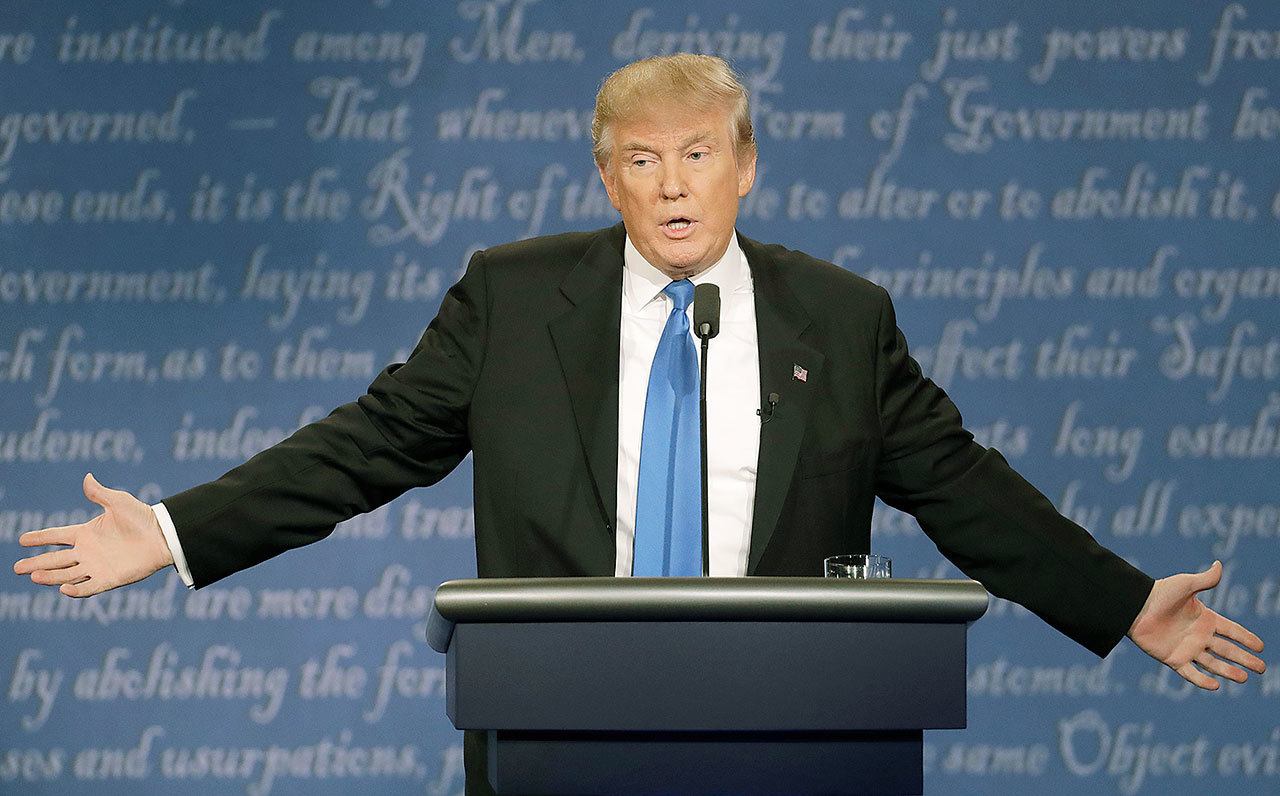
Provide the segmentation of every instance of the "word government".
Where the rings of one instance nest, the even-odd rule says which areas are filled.
[[[219,294],[216,282],[217,270],[211,263],[205,263],[200,266],[188,269],[170,270],[159,269],[131,271],[40,269],[6,270],[0,267],[0,304],[115,303],[215,303]]]
[[[953,151],[962,154],[985,153],[997,142],[1024,141],[1206,141],[1209,134],[1209,104],[1202,99],[1187,107],[1093,108],[1033,108],[1021,106],[1010,109],[975,101],[975,95],[988,91],[992,86],[987,78],[979,76],[966,78],[949,78],[941,85],[949,97],[948,121],[956,131],[943,135],[944,144]]]

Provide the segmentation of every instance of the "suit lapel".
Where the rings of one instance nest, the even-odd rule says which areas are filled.
[[[754,573],[778,523],[783,505],[792,480],[805,427],[811,393],[819,387],[824,356],[799,338],[810,322],[798,300],[779,274],[774,259],[763,246],[739,234],[739,241],[752,273],[760,369],[760,406],[767,407],[770,392],[780,397],[769,421],[762,424],[757,472],[756,489],[747,575]]]
[[[603,520],[602,526],[611,540],[616,516],[616,488],[618,451],[619,353],[623,265],[624,229],[621,222],[598,236],[560,285],[561,292],[573,307],[550,322],[549,327],[570,397],[574,418]]]

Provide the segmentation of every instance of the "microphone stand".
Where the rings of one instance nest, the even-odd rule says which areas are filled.
[[[709,340],[718,334],[720,315],[720,299],[718,286],[710,283],[705,283],[695,286],[694,305],[694,324],[696,332],[701,341],[701,359],[699,393],[701,473],[702,519],[702,573],[704,577],[709,576],[709,515],[706,390]]]
[[[700,329],[701,345],[700,400],[701,468],[702,518],[702,561],[703,577],[709,576],[709,506],[708,483],[707,426],[706,389],[708,348],[710,335],[703,336]]]

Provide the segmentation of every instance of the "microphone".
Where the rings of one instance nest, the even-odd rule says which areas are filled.
[[[779,394],[775,392],[770,392],[767,397],[767,406],[761,409],[756,410],[757,415],[761,416],[762,420],[762,425],[766,423],[771,419],[776,408],[780,400]]]
[[[700,405],[702,529],[702,562],[703,576],[709,576],[709,517],[706,390],[709,340],[718,334],[720,317],[720,299],[718,286],[708,283],[695,285],[693,311],[694,329],[701,342]]]
[[[706,341],[718,335],[720,319],[720,299],[718,286],[710,283],[695,285],[694,296],[693,316],[695,332],[704,342],[704,350]]]

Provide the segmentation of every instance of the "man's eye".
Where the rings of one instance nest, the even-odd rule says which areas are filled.
[[[706,159],[707,152],[698,151],[696,152],[690,153],[689,157],[698,160],[702,160]]]
[[[650,162],[648,159],[639,158],[632,161],[632,166],[642,166]]]

